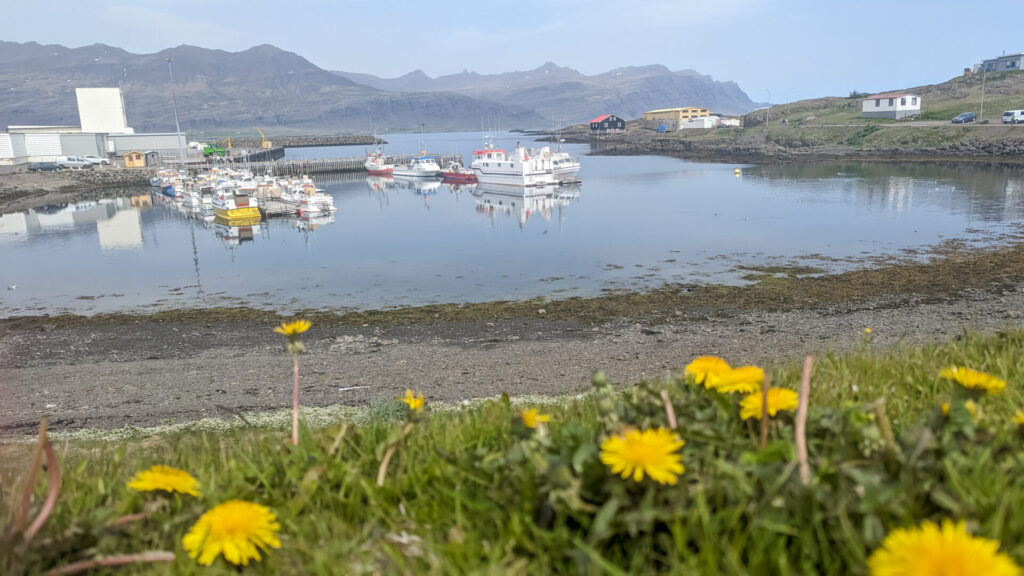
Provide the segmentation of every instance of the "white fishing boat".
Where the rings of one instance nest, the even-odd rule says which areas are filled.
[[[432,178],[436,177],[441,171],[435,157],[421,153],[421,156],[413,157],[407,165],[399,166],[395,166],[392,173],[395,177]]]
[[[557,149],[551,153],[551,159],[554,176],[556,181],[575,179],[580,169],[580,162],[572,156],[559,145]]]
[[[481,149],[473,152],[474,159],[470,167],[476,175],[478,183],[520,187],[549,185],[556,183],[551,158],[550,148],[545,146],[539,149],[530,149],[517,145],[510,153],[503,149],[499,149],[488,143]]]
[[[333,196],[324,193],[305,175],[302,179],[290,181],[283,189],[278,200],[287,204],[294,205],[300,214],[336,211]]]

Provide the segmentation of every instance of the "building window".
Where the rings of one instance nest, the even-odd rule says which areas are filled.
[[[917,97],[913,97],[911,101],[911,105],[917,105],[918,101],[918,99]]]
[[[888,106],[893,106],[894,104],[895,99],[893,98],[889,98],[888,101]]]
[[[903,96],[900,100],[900,104],[901,106],[905,106],[906,104],[906,98],[904,97]]]
[[[880,99],[875,99],[875,107],[880,107]]]

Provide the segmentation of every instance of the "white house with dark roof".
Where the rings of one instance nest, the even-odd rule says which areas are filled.
[[[921,111],[921,98],[918,94],[906,93],[897,93],[893,92],[868,96],[862,101],[862,118],[880,118],[897,119],[919,115]]]

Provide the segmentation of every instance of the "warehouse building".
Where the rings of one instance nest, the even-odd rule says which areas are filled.
[[[0,132],[0,165],[15,165],[33,162],[53,161],[57,156],[80,156],[93,155],[102,157],[119,156],[134,150],[157,151],[165,161],[176,161],[179,155],[179,139],[177,133],[161,133],[135,134],[133,129],[128,126],[122,94],[120,88],[76,88],[80,126],[8,126],[6,132]]]
[[[663,131],[674,131],[683,128],[685,123],[691,120],[711,116],[708,109],[696,107],[682,107],[680,108],[662,109],[645,112],[643,116],[643,124],[645,128]]]

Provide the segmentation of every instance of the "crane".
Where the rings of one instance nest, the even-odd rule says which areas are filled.
[[[261,137],[261,148],[268,149],[272,147],[272,144],[270,140],[267,140],[261,130],[257,127],[255,127],[257,131]]]

